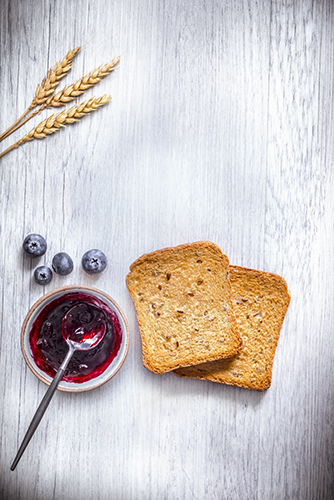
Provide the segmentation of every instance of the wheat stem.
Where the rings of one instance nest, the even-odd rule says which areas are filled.
[[[32,108],[28,108],[27,112],[22,115],[21,117],[18,121],[13,124],[12,128],[8,131],[7,131],[0,136],[0,142],[5,139],[26,123],[28,121],[35,116],[40,113],[42,109],[40,108],[39,108],[35,110],[26,117],[25,116],[28,111]],[[23,117],[25,119],[20,122],[20,121]]]
[[[103,96],[96,98],[95,97],[74,106],[68,110],[64,110],[56,115],[54,114],[44,120],[18,141],[0,154],[0,158],[12,150],[29,141],[36,139],[42,139],[56,132],[67,125],[75,122],[106,104],[110,101],[111,97],[112,96],[104,95]]]
[[[48,71],[47,75],[42,81],[41,85],[38,85],[32,102],[25,112],[4,132],[0,136],[0,142],[10,135],[15,130],[21,125],[17,126],[23,119],[35,106],[43,104],[51,94],[53,94],[61,79],[68,73],[72,66],[71,63],[81,47],[80,46],[68,52],[61,62],[57,62],[55,66]]]
[[[5,139],[5,138],[16,130],[16,127],[19,123],[29,112],[32,109],[30,105],[26,110],[5,132],[0,135],[0,142]]]

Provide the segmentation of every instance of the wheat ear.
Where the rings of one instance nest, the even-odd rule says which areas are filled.
[[[103,96],[96,98],[95,97],[74,106],[68,110],[64,110],[60,113],[56,115],[54,114],[44,120],[18,141],[0,154],[0,158],[12,150],[29,141],[36,139],[42,139],[56,132],[67,125],[75,122],[87,115],[95,111],[100,107],[106,104],[110,101],[111,97],[112,96],[104,95]]]
[[[69,51],[61,62],[57,62],[55,66],[49,70],[48,74],[43,80],[41,85],[38,85],[36,90],[35,95],[30,106],[30,110],[31,109],[36,106],[44,103],[48,98],[55,90],[58,85],[60,80],[68,73],[72,66],[71,63],[81,47],[77,47],[77,48]]]
[[[72,61],[82,46],[80,46],[72,50],[69,50],[68,52],[61,62],[57,62],[54,67],[50,69],[40,85],[38,85],[32,102],[25,112],[20,117],[16,122],[3,133],[0,136],[0,142],[7,137],[21,125],[17,126],[23,119],[35,106],[43,104],[48,99],[51,94],[53,94],[61,79],[68,73],[72,66]]]
[[[47,98],[45,102],[36,110],[26,117],[23,121],[13,128],[12,128],[10,133],[12,133],[22,126],[22,125],[45,109],[53,107],[61,107],[76,99],[92,87],[100,82],[105,77],[115,70],[115,66],[119,63],[120,57],[117,57],[110,62],[103,66],[98,68],[79,79],[77,82],[66,87],[61,91]],[[4,137],[5,139],[9,134]]]

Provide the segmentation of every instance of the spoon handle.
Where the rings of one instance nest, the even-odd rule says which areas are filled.
[[[70,348],[62,364],[58,370],[36,411],[34,416],[24,438],[10,469],[14,471],[21,457],[30,441],[42,418],[52,398],[63,375],[69,361],[74,351]]]

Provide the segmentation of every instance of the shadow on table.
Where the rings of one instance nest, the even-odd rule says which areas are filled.
[[[222,401],[231,402],[235,403],[237,399],[243,405],[249,405],[256,406],[262,403],[268,395],[270,388],[266,391],[260,391],[242,388],[235,386],[213,382],[205,380],[177,377],[172,373],[168,373],[163,375],[158,375],[161,379],[161,389],[167,397],[170,396],[174,398],[182,398],[186,396],[218,398]],[[152,374],[153,377],[157,375]]]

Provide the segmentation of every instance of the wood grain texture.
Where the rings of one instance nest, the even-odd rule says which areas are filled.
[[[119,2],[79,0],[72,2],[2,0],[0,14],[1,133],[23,113],[48,69],[71,49],[84,44],[61,88],[122,53],[120,67],[86,95],[112,94],[113,101],[90,117],[41,141],[35,140],[2,157],[0,164],[0,329],[0,500],[132,500],[163,499],[332,500],[334,487],[333,295],[334,254],[333,249],[334,194],[333,161],[334,3],[330,0],[218,0]],[[171,374],[156,376],[142,367],[140,339],[133,306],[124,282],[131,263],[144,252],[198,240],[211,240],[218,244],[234,264],[281,274],[286,279],[292,298],[277,348],[271,388],[264,394],[202,381],[180,379]],[[45,292],[60,285],[75,283],[96,286],[113,296],[127,315],[131,331],[131,347],[124,367],[112,381],[91,393],[73,395],[58,392],[14,474],[9,468],[31,418],[46,389],[25,366],[19,344],[21,324],[29,308]],[[25,234],[39,232],[47,237],[48,253],[38,262],[50,264],[54,253],[64,250],[72,256],[76,267],[69,277],[56,276],[44,290],[31,279],[36,264],[23,256],[20,248]],[[98,247],[109,256],[109,268],[98,278],[88,277],[79,266],[84,251]],[[51,113],[46,111],[0,144],[1,152]]]

